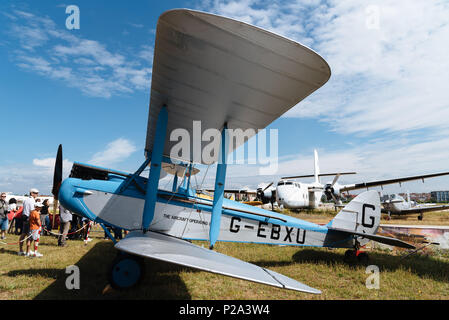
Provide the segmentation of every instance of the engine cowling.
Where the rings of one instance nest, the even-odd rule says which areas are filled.
[[[338,184],[331,185],[333,184],[329,183],[325,185],[324,192],[328,201],[338,199],[340,196],[340,188]]]

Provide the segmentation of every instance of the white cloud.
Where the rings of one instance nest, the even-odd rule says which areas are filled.
[[[83,38],[72,34],[66,30],[57,26],[50,18],[43,17],[27,12],[15,10],[7,16],[11,22],[7,34],[14,44],[18,44],[9,51],[16,53],[11,58],[22,69],[33,72],[53,80],[61,81],[70,87],[77,88],[89,96],[108,98],[114,95],[129,94],[137,90],[149,90],[150,84],[152,60],[146,50],[150,47],[143,45],[134,51],[139,53],[129,56],[109,50],[107,46],[95,40]]]
[[[94,165],[103,166],[109,166],[120,162],[124,160],[137,150],[137,147],[130,141],[126,139],[120,138],[109,143],[104,150],[98,152],[94,154],[94,155],[89,162]]]
[[[449,92],[446,87],[449,82],[449,25],[447,21],[449,6],[448,2],[425,2],[401,0],[386,0],[367,3],[354,0],[343,1],[293,0],[268,2],[263,0],[228,1],[202,1],[197,5],[199,9],[239,19],[293,39],[310,47],[324,57],[331,67],[332,77],[326,85],[286,113],[283,117],[315,119],[325,123],[329,129],[344,137],[353,146],[339,145],[339,152],[328,152],[333,133],[329,132],[329,140],[320,147],[325,151],[321,154],[322,170],[354,170],[360,173],[355,177],[340,178],[348,182],[384,179],[443,171],[448,171],[449,147]],[[312,155],[298,155],[298,159],[284,159],[279,162],[279,176],[313,172]],[[258,168],[229,168],[229,175],[235,175],[231,181],[242,186],[248,183],[256,186],[261,177],[255,177]],[[449,179],[439,178],[415,187],[424,190],[439,185],[444,189],[448,189]],[[354,136],[364,139],[353,140]]]
[[[348,134],[369,134],[380,131],[393,133],[428,128],[445,131],[449,126],[449,93],[446,88],[449,81],[449,42],[449,25],[447,21],[449,6],[447,2],[430,2],[386,0],[363,4],[359,1],[301,1],[297,0],[268,2],[261,0],[239,1],[203,1],[200,5],[203,9],[251,23],[296,40],[313,48],[327,60],[332,70],[331,79],[325,86],[287,113],[287,117],[318,118],[326,122],[337,132]],[[378,29],[370,27],[373,16],[378,19]]]

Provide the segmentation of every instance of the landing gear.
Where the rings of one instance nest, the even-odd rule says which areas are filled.
[[[369,262],[369,257],[367,253],[359,250],[347,250],[345,253],[344,257],[344,261],[345,263],[354,264],[356,263],[365,264]]]
[[[117,256],[112,263],[108,272],[108,279],[111,286],[115,289],[127,289],[135,286],[141,282],[144,278],[145,268],[144,259],[140,257],[120,252]]]

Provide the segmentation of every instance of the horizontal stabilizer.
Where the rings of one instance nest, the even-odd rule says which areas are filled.
[[[321,294],[319,290],[307,286],[297,281],[277,273],[217,252],[203,248],[183,240],[163,234],[152,232],[143,233],[139,231],[135,231],[130,233],[127,237],[116,244],[115,247],[119,250],[132,254],[144,257],[151,258],[168,262],[205,271],[233,277],[265,284],[281,288],[316,294]]]
[[[412,245],[408,243],[395,238],[388,237],[372,234],[368,234],[341,229],[335,228],[328,228],[329,230],[334,231],[341,232],[345,233],[349,235],[359,236],[365,238],[381,243],[393,246],[409,249],[415,249],[415,246]]]

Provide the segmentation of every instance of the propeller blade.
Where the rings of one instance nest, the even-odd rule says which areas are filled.
[[[271,185],[273,185],[274,182],[271,182],[270,184],[266,186],[263,190],[263,192],[268,189]]]
[[[338,201],[334,194],[332,193],[331,192],[331,196],[335,204],[339,203],[338,202]]]
[[[56,158],[54,172],[53,181],[52,194],[54,195],[55,199],[58,199],[58,195],[60,186],[62,182],[63,163],[62,152],[62,145],[59,145]]]
[[[331,187],[333,187],[335,183],[336,183],[340,176],[339,172],[337,175],[336,174],[331,184]]]
[[[55,222],[55,218],[58,206],[58,197],[59,191],[62,181],[63,164],[62,145],[60,144],[58,148],[55,164],[53,182],[52,193],[54,197],[53,208],[53,213],[52,226],[53,230],[56,227]]]

